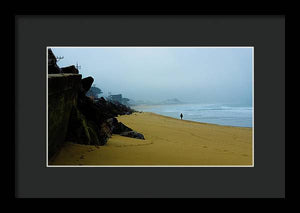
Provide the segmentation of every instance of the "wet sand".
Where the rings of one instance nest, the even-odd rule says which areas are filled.
[[[106,145],[97,147],[70,143],[66,143],[53,161],[49,162],[49,165],[87,165],[92,166],[96,165],[109,166],[202,166],[252,166],[252,128],[242,127],[232,127],[181,120],[148,112],[142,113],[134,113],[130,115],[119,116],[117,119],[134,130],[143,134],[146,140],[142,140],[125,137],[117,135],[113,135]]]

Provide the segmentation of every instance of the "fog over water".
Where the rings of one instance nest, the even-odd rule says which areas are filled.
[[[252,105],[252,48],[100,48],[64,48],[51,48],[56,56],[63,56],[64,58],[57,63],[61,67],[79,64],[81,66],[80,73],[83,77],[92,76],[95,84],[105,93],[101,94],[106,97],[110,91],[111,94],[117,94],[121,93],[124,97],[135,100],[154,101],[162,101],[167,99],[176,98],[183,102],[194,103],[229,103],[250,106]]]

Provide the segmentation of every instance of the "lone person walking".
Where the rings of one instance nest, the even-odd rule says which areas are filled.
[[[182,112],[180,115],[182,121],[183,116]]]

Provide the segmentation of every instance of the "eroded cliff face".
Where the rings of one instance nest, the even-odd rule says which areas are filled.
[[[127,137],[131,137],[139,139],[144,139],[143,135],[134,131],[120,122],[115,118],[119,115],[130,114],[134,111],[132,109],[122,104],[113,103],[105,100],[103,97],[99,99],[93,100],[85,95],[91,87],[94,80],[92,77],[82,78],[78,71],[73,65],[65,68],[61,68],[57,66],[55,57],[50,49],[48,56],[49,57],[48,70],[49,71],[48,78],[48,160],[51,160],[59,150],[64,143],[66,141],[83,144],[100,146],[105,145],[112,134],[122,134]],[[69,73],[62,73],[65,71]]]
[[[67,134],[69,121],[70,117],[73,107],[76,107],[78,98],[78,93],[82,76],[78,74],[49,74],[48,77],[48,154],[51,159],[54,153],[58,150],[62,143],[65,139]]]

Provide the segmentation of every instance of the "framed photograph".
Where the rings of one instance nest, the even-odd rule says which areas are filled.
[[[153,166],[157,167],[224,166],[254,166],[254,114],[253,104],[254,48],[238,46],[230,47],[183,47],[155,46],[141,47],[61,47],[47,47],[48,62],[47,89],[48,104],[47,117],[47,140],[48,166]],[[77,61],[81,61],[80,67]]]
[[[54,198],[263,198],[285,198],[285,32],[285,14],[259,15],[205,15],[169,14],[168,16],[158,13],[141,15],[79,15],[59,16],[15,14],[15,49],[16,117],[15,148],[16,180],[15,196],[19,198],[37,197]]]

